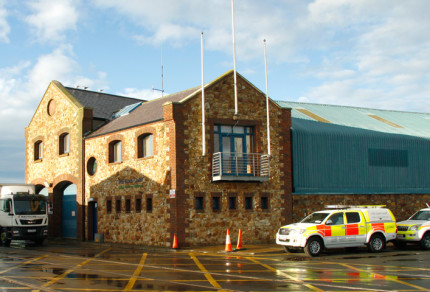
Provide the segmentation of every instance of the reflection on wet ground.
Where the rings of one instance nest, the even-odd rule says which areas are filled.
[[[218,290],[253,291],[389,291],[397,290],[410,291],[430,291],[430,268],[426,265],[430,258],[430,253],[411,248],[405,251],[391,251],[378,254],[371,254],[361,250],[349,253],[341,250],[324,254],[317,258],[309,258],[299,254],[288,254],[281,252],[241,253],[205,252],[194,251],[146,250],[142,248],[126,248],[68,242],[68,244],[49,243],[41,247],[23,245],[14,245],[10,248],[0,247],[0,290],[29,291],[146,291],[150,290],[167,291],[214,291]]]

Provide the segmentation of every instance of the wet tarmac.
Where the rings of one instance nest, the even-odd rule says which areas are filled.
[[[248,245],[245,250],[225,254],[222,246],[183,250],[159,249],[130,246],[112,246],[108,244],[94,244],[75,241],[50,241],[41,247],[15,242],[10,248],[0,247],[0,291],[198,291],[430,291],[430,251],[422,251],[414,246],[402,251],[391,249],[379,254],[373,254],[364,249],[351,252],[340,250],[331,251],[316,258],[310,258],[302,254],[287,254],[278,245]]]

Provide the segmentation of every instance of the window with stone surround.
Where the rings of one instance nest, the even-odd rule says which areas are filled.
[[[236,210],[237,210],[237,195],[235,194],[229,194],[228,201],[229,206],[229,210],[233,211]]]
[[[119,140],[115,140],[109,143],[109,163],[114,163],[121,162],[122,160],[122,142]]]
[[[141,135],[140,135],[137,140],[138,141],[137,146],[138,144],[137,154],[138,152],[138,158],[142,158],[149,157],[153,156],[153,135],[151,134],[146,133]]]
[[[212,194],[211,199],[211,207],[213,212],[220,212],[222,208],[221,207],[221,194],[217,194]]]
[[[106,201],[106,212],[108,213],[112,213],[112,199],[108,198]]]
[[[194,198],[194,206],[196,211],[204,211],[204,198],[203,194],[196,194]]]
[[[43,158],[43,141],[41,140],[39,140],[34,143],[34,159],[35,161],[44,159]]]
[[[135,209],[136,213],[140,213],[142,208],[142,200],[140,196],[138,197],[136,197],[135,200]]]
[[[153,207],[153,199],[152,195],[148,194],[150,195],[146,195],[146,212],[151,213],[152,213]]]
[[[70,134],[68,133],[64,133],[59,136],[59,155],[61,155],[69,153],[70,149]]]
[[[263,194],[262,196],[261,194],[260,201],[260,208],[263,210],[269,210],[270,206],[270,202],[269,195]]]
[[[245,201],[244,199],[245,210],[250,211],[254,210],[253,209],[253,200],[254,202],[252,194],[245,194]]]
[[[121,198],[116,198],[115,202],[116,201],[115,207],[116,209],[116,213],[121,213]]]
[[[130,213],[131,211],[131,199],[130,197],[126,197],[125,200],[125,209],[126,213]]]

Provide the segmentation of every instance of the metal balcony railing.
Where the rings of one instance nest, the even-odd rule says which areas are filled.
[[[212,175],[213,181],[227,180],[254,181],[265,181],[269,179],[270,173],[269,155],[265,154],[249,153],[226,153],[218,152],[213,154],[212,165]]]

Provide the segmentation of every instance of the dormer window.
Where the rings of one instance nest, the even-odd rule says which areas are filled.
[[[64,133],[60,135],[59,140],[59,154],[61,155],[69,153],[70,149],[70,134],[68,133]]]
[[[43,158],[43,142],[40,140],[39,140],[35,142],[34,147],[34,159],[35,161],[44,159]]]

